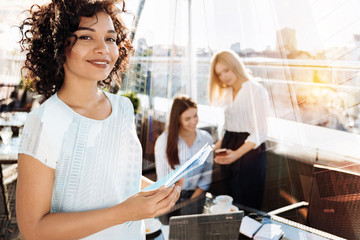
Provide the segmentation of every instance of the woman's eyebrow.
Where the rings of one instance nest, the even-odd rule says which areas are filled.
[[[79,27],[77,30],[77,31],[82,30],[87,30],[92,32],[96,32],[96,30],[92,28],[86,27]],[[111,33],[116,33],[116,31],[114,30],[109,30],[106,32]]]
[[[95,32],[95,29],[87,27],[80,27],[76,30],[86,30],[90,31]]]

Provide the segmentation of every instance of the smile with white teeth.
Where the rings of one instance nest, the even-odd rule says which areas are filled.
[[[88,62],[94,66],[99,67],[97,68],[102,68],[104,69],[108,67],[110,62],[106,60],[88,60]]]
[[[103,61],[89,61],[89,62],[97,64],[103,64],[104,65],[108,63],[109,62]]]

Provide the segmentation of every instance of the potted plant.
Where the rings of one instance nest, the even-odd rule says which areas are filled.
[[[129,98],[133,106],[134,110],[134,114],[135,114],[139,111],[140,107],[140,100],[137,95],[134,91],[128,91],[123,93],[120,95],[128,98]]]

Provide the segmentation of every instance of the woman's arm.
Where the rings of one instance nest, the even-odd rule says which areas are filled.
[[[150,179],[145,177],[146,176],[141,176],[141,189],[143,189],[147,187],[148,186],[149,186],[155,182],[151,180]]]
[[[164,131],[157,139],[155,143],[154,151],[155,157],[155,164],[157,179],[160,179],[168,175],[172,170],[172,169],[169,164],[168,161],[166,154],[167,138],[167,136]]]
[[[231,164],[254,148],[256,146],[255,143],[251,142],[246,142],[234,151],[229,149],[227,150],[226,155],[222,156],[216,156],[214,160],[216,163],[221,164]]]
[[[250,102],[251,106],[250,107],[251,111],[248,113],[251,118],[251,124],[247,127],[249,127],[248,131],[250,135],[247,137],[246,142],[251,142],[255,144],[254,148],[256,148],[262,143],[266,141],[267,135],[268,130],[267,119],[270,115],[270,103],[269,96],[265,88],[261,86],[254,86],[250,89],[248,97],[249,99],[248,105]]]
[[[192,195],[190,199],[193,199],[199,196],[203,193],[204,193],[204,190],[199,187],[197,187]]]
[[[26,154],[19,154],[18,163],[18,173],[16,205],[18,223],[21,233],[25,239],[29,240],[34,239],[44,239],[48,240],[53,239],[79,239],[85,237],[112,226],[130,221],[134,221],[153,217],[166,212],[174,205],[179,195],[180,190],[176,187],[162,188],[157,190],[146,192],[140,192],[132,196],[123,202],[115,206],[103,209],[81,212],[55,213],[50,213],[51,200],[55,171],[46,166],[36,159]]]
[[[220,149],[222,141],[222,138],[221,138],[212,146],[213,150],[214,151],[218,149]]]

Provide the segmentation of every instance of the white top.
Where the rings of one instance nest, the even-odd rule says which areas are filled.
[[[184,177],[184,181],[182,186],[182,190],[195,190],[198,186],[205,191],[210,187],[212,174],[213,156],[211,152],[204,164],[194,170]],[[211,135],[207,132],[203,130],[197,129],[196,132],[196,138],[194,142],[190,148],[183,139],[179,135],[178,142],[178,152],[180,164],[181,166],[183,164],[194,155],[207,143],[212,146],[212,139]],[[160,179],[164,177],[169,174],[172,170],[168,162],[166,154],[167,138],[169,132],[165,131],[157,139],[155,145],[155,158],[157,178]]]
[[[127,98],[116,95],[105,93],[112,106],[112,114],[104,120],[96,120],[85,117],[77,113],[58,98],[57,93],[29,114],[24,127],[18,152],[32,156],[49,167],[55,169],[55,175],[51,206],[51,213],[62,212],[75,212],[92,210],[110,207],[122,202],[140,190],[142,162],[142,149],[135,130],[134,117],[132,104]],[[85,238],[90,239],[104,240],[115,239],[145,239],[145,231],[142,221],[137,221],[129,226],[125,224],[117,225]]]
[[[270,105],[269,96],[266,89],[259,83],[251,79],[242,84],[241,88],[233,101],[233,96],[232,87],[225,89],[223,96],[223,103],[227,106],[225,110],[225,118],[224,129],[233,132],[246,132],[250,134],[245,141],[255,143],[255,149],[262,143],[265,142],[267,134],[267,118],[270,114]]]

